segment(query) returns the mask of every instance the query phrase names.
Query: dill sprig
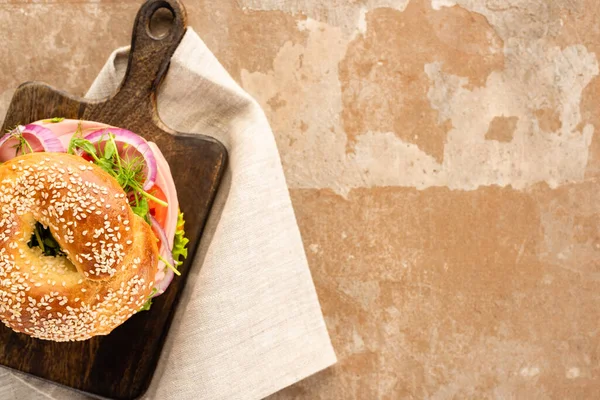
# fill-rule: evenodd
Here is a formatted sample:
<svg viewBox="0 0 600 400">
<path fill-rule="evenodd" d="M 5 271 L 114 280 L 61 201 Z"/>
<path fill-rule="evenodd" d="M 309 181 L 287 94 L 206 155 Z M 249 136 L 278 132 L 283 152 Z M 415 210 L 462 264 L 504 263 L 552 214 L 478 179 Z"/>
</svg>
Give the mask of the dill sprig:
<svg viewBox="0 0 600 400">
<path fill-rule="evenodd" d="M 140 216 L 150 223 L 149 216 L 149 210 L 148 199 L 158 204 L 167 207 L 167 203 L 146 192 L 143 188 L 144 176 L 144 163 L 142 158 L 138 157 L 125 160 L 119 154 L 114 134 L 108 132 L 106 140 L 103 135 L 98 143 L 105 143 L 103 148 L 97 147 L 92 143 L 82 137 L 81 122 L 69 144 L 68 149 L 68 154 L 75 154 L 79 151 L 85 152 L 93 159 L 94 163 L 115 178 L 124 191 L 130 195 L 130 205 L 134 213 Z"/>
<path fill-rule="evenodd" d="M 181 276 L 181 273 L 177 270 L 175 266 L 171 265 L 166 259 L 159 255 L 159 260 L 161 261 L 169 268 L 178 276 Z"/>
<path fill-rule="evenodd" d="M 11 147 L 15 149 L 15 157 L 19 155 L 19 153 L 26 154 L 26 149 L 30 153 L 34 152 L 31 146 L 24 137 L 20 125 L 18 125 L 13 128 L 7 130 L 11 137 L 12 138 L 17 140 L 17 143 Z"/>
</svg>

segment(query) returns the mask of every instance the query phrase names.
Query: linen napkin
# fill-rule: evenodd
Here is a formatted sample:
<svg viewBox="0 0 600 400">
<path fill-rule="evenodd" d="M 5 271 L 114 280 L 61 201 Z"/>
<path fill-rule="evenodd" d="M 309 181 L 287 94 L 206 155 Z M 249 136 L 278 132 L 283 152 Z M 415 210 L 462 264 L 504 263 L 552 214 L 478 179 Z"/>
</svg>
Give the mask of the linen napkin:
<svg viewBox="0 0 600 400">
<path fill-rule="evenodd" d="M 215 137 L 225 144 L 229 152 L 229 164 L 218 194 L 156 372 L 145 399 L 177 400 L 194 399 L 261 399 L 335 363 L 336 359 L 325 325 L 297 226 L 274 137 L 264 114 L 258 104 L 237 85 L 194 31 L 190 27 L 173 57 L 169 71 L 158 94 L 159 114 L 165 123 L 177 131 L 201 133 Z M 83 399 L 87 397 L 55 385 L 0 368 L 0 400 Z M 113 53 L 88 92 L 88 98 L 103 98 L 114 92 L 124 76 L 129 48 L 121 48 Z"/>
</svg>

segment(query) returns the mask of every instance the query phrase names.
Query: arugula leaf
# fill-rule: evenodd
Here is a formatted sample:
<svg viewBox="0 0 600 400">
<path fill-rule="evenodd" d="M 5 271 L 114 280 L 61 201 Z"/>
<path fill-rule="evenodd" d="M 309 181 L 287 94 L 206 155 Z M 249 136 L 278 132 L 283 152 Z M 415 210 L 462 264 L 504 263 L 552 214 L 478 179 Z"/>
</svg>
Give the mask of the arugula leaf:
<svg viewBox="0 0 600 400">
<path fill-rule="evenodd" d="M 151 307 L 153 302 L 152 299 L 148 299 L 140 309 L 138 312 L 145 311 L 151 310 L 150 309 Z"/>
<path fill-rule="evenodd" d="M 143 311 L 147 311 L 150 309 L 153 302 L 152 299 L 154 295 L 159 290 L 155 287 L 152 291 L 147 300 L 138 312 Z"/>
<path fill-rule="evenodd" d="M 102 157 L 103 158 L 98 158 L 95 162 L 96 166 L 97 165 L 106 172 L 110 175 L 114 176 L 114 173 L 113 164 L 111 161 L 107 159 Z"/>
<path fill-rule="evenodd" d="M 173 258 L 176 264 L 175 267 L 177 267 L 183 264 L 183 260 L 180 258 L 186 259 L 188 255 L 187 243 L 189 243 L 189 239 L 185 237 L 184 225 L 185 225 L 184 217 L 183 213 L 179 212 L 178 217 L 177 227 L 175 235 L 173 248 L 172 252 Z"/>
<path fill-rule="evenodd" d="M 112 160 L 113 157 L 117 150 L 115 144 L 114 139 L 107 141 L 105 145 L 104 150 L 103 158 L 107 160 Z"/>
<path fill-rule="evenodd" d="M 95 160 L 97 160 L 96 149 L 94 145 L 90 141 L 83 138 L 82 135 L 82 126 L 81 122 L 80 122 L 69 144 L 67 151 L 68 154 L 76 154 L 76 150 L 80 149 L 90 155 Z"/>
<path fill-rule="evenodd" d="M 148 221 L 149 207 L 148 202 L 146 198 L 142 197 L 143 198 L 139 199 L 137 205 L 132 205 L 131 207 L 133 212 L 137 215 L 143 218 Z"/>
<path fill-rule="evenodd" d="M 96 156 L 96 149 L 92 143 L 86 139 L 80 138 L 73 136 L 69 144 L 68 153 L 73 155 L 77 149 L 81 149 L 83 151 L 87 153 L 91 156 Z"/>
</svg>

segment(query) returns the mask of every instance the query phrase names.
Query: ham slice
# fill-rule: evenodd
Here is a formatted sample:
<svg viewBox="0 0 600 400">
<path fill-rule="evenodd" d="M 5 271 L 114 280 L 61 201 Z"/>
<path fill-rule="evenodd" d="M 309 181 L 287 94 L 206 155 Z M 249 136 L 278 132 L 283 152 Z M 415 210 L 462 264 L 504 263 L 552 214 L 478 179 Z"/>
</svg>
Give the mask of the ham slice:
<svg viewBox="0 0 600 400">
<path fill-rule="evenodd" d="M 11 138 L 12 139 L 8 139 L 0 149 L 0 162 L 5 162 L 17 156 L 22 154 L 21 152 L 17 153 L 17 148 L 19 145 L 19 140 Z M 23 137 L 27 142 L 33 151 L 34 152 L 43 152 L 44 148 L 42 144 L 35 136 L 25 133 L 24 132 Z"/>
<path fill-rule="evenodd" d="M 178 218 L 179 208 L 176 188 L 173 179 L 169 166 L 164 156 L 156 144 L 152 142 L 148 142 L 150 148 L 154 154 L 157 164 L 157 175 L 155 183 L 162 191 L 165 195 L 168 206 L 168 211 L 164 229 L 169 244 L 161 243 L 160 254 L 165 258 L 165 253 L 173 250 L 174 241 Z M 162 294 L 170 282 L 173 278 L 173 271 L 167 269 L 165 264 L 161 261 L 159 261 L 155 282 L 159 288 L 158 294 Z"/>
<path fill-rule="evenodd" d="M 156 159 L 158 172 L 155 184 L 160 188 L 165 195 L 168 206 L 168 212 L 166 222 L 163 228 L 169 241 L 169 250 L 173 250 L 173 244 L 176 230 L 179 211 L 177 192 L 170 168 L 162 153 L 156 144 L 152 142 L 148 142 L 149 145 Z"/>
</svg>

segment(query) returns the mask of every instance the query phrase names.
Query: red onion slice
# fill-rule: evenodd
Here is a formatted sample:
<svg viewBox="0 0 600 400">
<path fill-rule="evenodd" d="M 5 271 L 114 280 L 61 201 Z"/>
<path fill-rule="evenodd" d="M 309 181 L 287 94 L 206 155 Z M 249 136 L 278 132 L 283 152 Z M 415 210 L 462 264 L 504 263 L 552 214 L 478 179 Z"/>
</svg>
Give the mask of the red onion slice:
<svg viewBox="0 0 600 400">
<path fill-rule="evenodd" d="M 109 128 L 95 131 L 85 136 L 86 139 L 93 143 L 99 143 L 102 139 L 107 139 L 109 134 L 113 134 L 115 142 L 118 148 L 119 154 L 122 158 L 126 160 L 132 157 L 137 153 L 143 157 L 145 165 L 145 171 L 146 179 L 143 185 L 143 190 L 149 190 L 155 183 L 157 172 L 157 168 L 156 159 L 151 149 L 145 139 L 130 131 L 118 128 Z M 131 146 L 126 148 L 126 145 Z"/>
<path fill-rule="evenodd" d="M 173 266 L 175 266 L 175 261 L 171 252 L 165 232 L 156 219 L 149 215 L 151 226 L 153 231 L 160 241 L 160 247 L 159 254 Z M 157 282 L 156 283 L 157 293 L 152 297 L 155 297 L 165 292 L 165 291 L 173 279 L 174 275 L 174 271 L 166 266 L 164 262 L 159 260 L 157 271 L 157 275 L 164 271 L 164 277 Z"/>
<path fill-rule="evenodd" d="M 17 138 L 14 136 L 22 135 L 34 152 L 65 152 L 65 148 L 59 139 L 55 136 L 51 130 L 35 124 L 30 124 L 25 126 L 20 126 L 3 136 L 0 140 L 0 161 L 4 162 L 17 156 L 14 147 L 19 143 Z"/>
<path fill-rule="evenodd" d="M 67 149 L 73 136 L 77 131 L 81 131 L 84 136 L 100 129 L 113 128 L 112 126 L 98 122 L 72 119 L 65 119 L 59 122 L 51 122 L 51 120 L 46 119 L 33 122 L 33 124 L 41 126 L 51 130 L 54 134 L 61 142 L 66 149 Z"/>
</svg>

